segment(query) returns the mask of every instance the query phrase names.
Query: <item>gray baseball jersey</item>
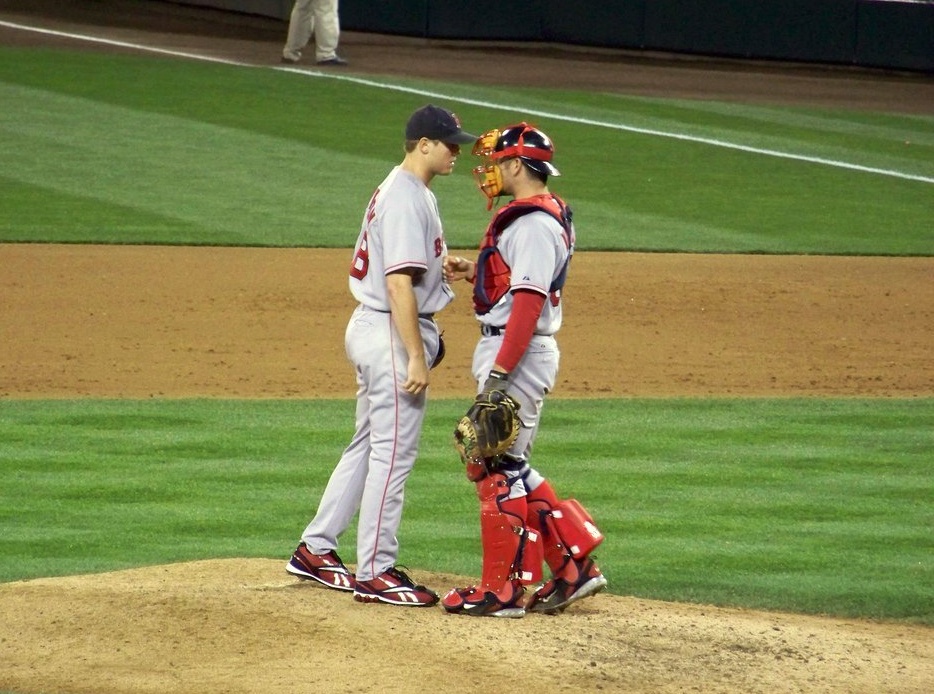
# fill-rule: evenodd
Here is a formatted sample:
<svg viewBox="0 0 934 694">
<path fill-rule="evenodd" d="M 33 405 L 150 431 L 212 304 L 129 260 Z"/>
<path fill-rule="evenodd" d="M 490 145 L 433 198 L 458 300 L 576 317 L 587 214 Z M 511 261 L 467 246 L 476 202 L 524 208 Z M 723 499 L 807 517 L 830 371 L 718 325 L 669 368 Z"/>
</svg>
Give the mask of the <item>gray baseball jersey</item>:
<svg viewBox="0 0 934 694">
<path fill-rule="evenodd" d="M 551 296 L 549 288 L 564 267 L 570 252 L 562 226 L 550 215 L 542 210 L 520 217 L 512 222 L 499 237 L 497 246 L 503 259 L 511 269 L 510 290 L 490 311 L 479 318 L 482 324 L 494 326 L 505 326 L 512 309 L 512 292 L 521 289 L 535 291 L 548 297 L 535 328 L 536 335 L 553 335 L 560 329 L 562 320 L 562 308 L 559 296 Z"/>
<path fill-rule="evenodd" d="M 441 221 L 436 198 L 419 178 L 396 166 L 374 193 L 367 208 L 361 230 L 357 240 L 349 279 L 350 291 L 361 304 L 380 311 L 389 311 L 385 274 L 404 268 L 415 268 L 422 272 L 414 286 L 419 314 L 432 314 L 444 308 L 453 298 L 453 292 L 443 277 L 441 262 L 446 250 Z"/>
<path fill-rule="evenodd" d="M 439 329 L 431 316 L 453 300 L 453 292 L 443 277 L 442 262 L 446 249 L 436 198 L 419 178 L 396 166 L 376 190 L 367 207 L 353 255 L 349 283 L 352 294 L 360 303 L 351 316 L 345 335 L 345 350 L 357 373 L 356 433 L 334 470 L 321 499 L 317 514 L 303 533 L 303 539 L 314 554 L 337 548 L 338 537 L 349 525 L 358 511 L 356 577 L 362 581 L 370 580 L 396 564 L 398 550 L 396 535 L 402 517 L 404 484 L 415 463 L 427 399 L 425 392 L 413 396 L 399 387 L 406 377 L 408 356 L 389 311 L 385 275 L 409 267 L 420 271 L 413 279 L 426 362 L 430 364 L 439 350 Z"/>
<path fill-rule="evenodd" d="M 527 462 L 521 470 L 506 473 L 512 479 L 509 497 L 513 498 L 526 494 L 526 487 L 535 488 L 542 478 L 534 468 L 528 467 L 528 461 L 538 428 L 545 395 L 555 387 L 559 367 L 560 352 L 555 335 L 561 327 L 562 319 L 561 290 L 550 289 L 565 269 L 576 240 L 573 225 L 566 236 L 560 223 L 545 211 L 536 211 L 515 219 L 503 230 L 496 243 L 503 261 L 509 266 L 509 290 L 488 312 L 477 316 L 482 325 L 502 327 L 507 324 L 513 305 L 512 292 L 518 289 L 531 290 L 546 296 L 533 336 L 522 358 L 509 376 L 509 391 L 521 404 L 519 416 L 523 426 L 517 439 L 508 452 L 514 459 Z M 474 350 L 472 371 L 480 390 L 495 362 L 505 334 L 482 336 Z"/>
</svg>

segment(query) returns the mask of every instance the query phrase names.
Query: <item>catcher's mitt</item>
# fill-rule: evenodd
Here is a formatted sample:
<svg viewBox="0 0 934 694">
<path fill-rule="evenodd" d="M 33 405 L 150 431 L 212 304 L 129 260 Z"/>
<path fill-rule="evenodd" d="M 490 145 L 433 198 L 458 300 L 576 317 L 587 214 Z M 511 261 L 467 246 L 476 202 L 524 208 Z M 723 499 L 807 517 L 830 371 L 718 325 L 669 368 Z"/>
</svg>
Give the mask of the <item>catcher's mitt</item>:
<svg viewBox="0 0 934 694">
<path fill-rule="evenodd" d="M 476 463 L 506 452 L 517 438 L 520 427 L 518 416 L 519 404 L 513 397 L 500 390 L 480 393 L 464 416 L 460 418 L 454 432 L 454 444 L 464 464 Z"/>
</svg>

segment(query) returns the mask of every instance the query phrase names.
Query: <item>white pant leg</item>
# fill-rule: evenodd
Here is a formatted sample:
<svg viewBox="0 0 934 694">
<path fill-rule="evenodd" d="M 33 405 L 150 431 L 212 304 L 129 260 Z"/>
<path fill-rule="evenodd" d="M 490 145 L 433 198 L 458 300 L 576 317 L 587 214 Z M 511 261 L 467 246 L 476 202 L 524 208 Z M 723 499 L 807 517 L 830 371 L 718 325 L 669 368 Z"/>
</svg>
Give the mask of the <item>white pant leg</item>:
<svg viewBox="0 0 934 694">
<path fill-rule="evenodd" d="M 408 358 L 403 344 L 392 323 L 390 314 L 358 309 L 348 329 L 347 347 L 349 356 L 356 366 L 364 387 L 360 397 L 367 399 L 365 408 L 369 424 L 368 457 L 359 508 L 357 535 L 357 578 L 363 581 L 370 580 L 396 563 L 399 547 L 396 535 L 402 519 L 405 483 L 414 466 L 427 402 L 426 392 L 415 397 L 401 390 L 400 385 L 405 380 Z M 426 359 L 437 350 L 437 327 L 429 321 L 420 321 L 426 348 Z"/>
<path fill-rule="evenodd" d="M 369 464 L 371 431 L 369 386 L 360 368 L 355 365 L 357 385 L 355 424 L 355 433 L 334 469 L 324 490 L 315 516 L 303 532 L 302 539 L 313 553 L 322 553 L 338 547 L 338 538 L 349 526 L 361 503 Z M 345 331 L 345 350 L 350 358 L 352 342 L 355 338 L 355 326 L 359 309 L 352 314 Z"/>
<path fill-rule="evenodd" d="M 313 14 L 312 23 L 316 47 L 316 61 L 327 60 L 336 58 L 340 32 L 338 8 L 338 0 L 312 0 L 312 10 Z"/>
<path fill-rule="evenodd" d="M 516 440 L 507 452 L 511 457 L 528 463 L 539 425 L 545 397 L 555 387 L 560 361 L 560 352 L 555 337 L 535 335 L 532 339 L 524 355 L 510 375 L 508 391 L 520 404 L 519 415 L 522 427 Z M 482 337 L 475 349 L 472 367 L 473 375 L 478 380 L 478 393 L 493 366 L 503 340 L 502 336 Z M 510 499 L 525 495 L 525 485 L 519 480 L 510 487 Z M 542 481 L 539 473 L 532 468 L 529 488 L 533 489 Z M 521 473 L 507 472 L 509 478 Z"/>
<path fill-rule="evenodd" d="M 309 41 L 314 30 L 313 4 L 316 0 L 295 0 L 290 17 L 287 38 L 283 51 L 283 57 L 292 60 L 299 60 L 303 49 Z"/>
<path fill-rule="evenodd" d="M 316 515 L 303 532 L 302 539 L 314 554 L 319 554 L 337 548 L 340 535 L 348 528 L 361 503 L 368 466 L 370 431 L 368 401 L 358 392 L 356 415 L 356 430 L 354 436 L 331 475 L 320 500 Z"/>
<path fill-rule="evenodd" d="M 544 398 L 553 389 L 557 379 L 560 357 L 560 353 L 555 337 L 535 335 L 532 339 L 525 353 L 509 377 L 508 391 L 520 404 L 519 417 L 522 423 L 523 429 L 533 430 L 537 429 Z M 482 337 L 476 347 L 473 355 L 472 372 L 477 382 L 477 392 L 479 393 L 494 364 L 503 340 L 503 336 Z M 519 457 L 524 457 L 520 443 L 524 437 L 520 431 L 519 439 L 509 452 Z"/>
</svg>

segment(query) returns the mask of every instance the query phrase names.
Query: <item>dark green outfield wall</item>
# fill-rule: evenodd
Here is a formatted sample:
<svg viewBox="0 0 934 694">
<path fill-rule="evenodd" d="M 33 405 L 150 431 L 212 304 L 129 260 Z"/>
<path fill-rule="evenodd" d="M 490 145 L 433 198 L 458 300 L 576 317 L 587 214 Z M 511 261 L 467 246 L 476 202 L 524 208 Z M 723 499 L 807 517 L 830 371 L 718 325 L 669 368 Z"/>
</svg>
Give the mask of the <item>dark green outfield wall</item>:
<svg viewBox="0 0 934 694">
<path fill-rule="evenodd" d="M 340 0 L 341 23 L 344 30 L 394 34 L 428 38 L 554 42 L 587 46 L 663 51 L 727 57 L 854 65 L 934 73 L 934 1 L 916 2 L 901 0 L 600 0 Z M 291 11 L 291 0 L 170 0 L 286 19 Z"/>
</svg>

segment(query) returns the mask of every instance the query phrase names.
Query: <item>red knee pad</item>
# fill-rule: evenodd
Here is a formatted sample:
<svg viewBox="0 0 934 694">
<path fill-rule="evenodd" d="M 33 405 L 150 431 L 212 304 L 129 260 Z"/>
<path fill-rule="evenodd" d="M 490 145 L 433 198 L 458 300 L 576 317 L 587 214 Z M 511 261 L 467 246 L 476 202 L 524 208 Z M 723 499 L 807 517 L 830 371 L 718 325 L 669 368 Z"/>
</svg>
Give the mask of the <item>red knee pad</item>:
<svg viewBox="0 0 934 694">
<path fill-rule="evenodd" d="M 467 479 L 473 482 L 478 482 L 487 476 L 487 466 L 484 460 L 470 460 L 465 463 L 465 472 Z"/>
<path fill-rule="evenodd" d="M 552 510 L 552 516 L 556 531 L 568 550 L 575 559 L 581 559 L 587 556 L 604 540 L 604 536 L 596 526 L 589 514 L 576 499 L 567 499 L 558 503 Z"/>
</svg>

